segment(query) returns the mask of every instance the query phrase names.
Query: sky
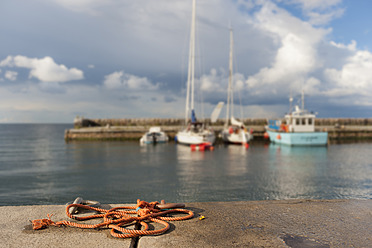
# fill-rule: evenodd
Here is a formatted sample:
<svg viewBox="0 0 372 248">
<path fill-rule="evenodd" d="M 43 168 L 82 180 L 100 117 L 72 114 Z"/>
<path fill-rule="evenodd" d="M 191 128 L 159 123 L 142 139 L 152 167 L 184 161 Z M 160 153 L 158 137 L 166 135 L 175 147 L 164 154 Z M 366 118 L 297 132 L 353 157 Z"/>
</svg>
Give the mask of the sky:
<svg viewBox="0 0 372 248">
<path fill-rule="evenodd" d="M 186 87 L 192 0 L 18 0 L 1 0 L 0 5 L 0 123 L 72 123 L 76 116 L 89 118 L 183 118 L 185 114 Z M 372 8 L 372 1 L 362 0 L 196 0 L 197 29 L 196 42 L 196 116 L 209 118 L 218 101 L 226 102 L 227 94 L 229 55 L 229 28 L 233 28 L 234 42 L 234 94 L 235 106 L 234 115 L 238 118 L 272 118 L 283 117 L 289 110 L 289 96 L 295 97 L 294 103 L 298 103 L 302 90 L 305 95 L 305 108 L 318 114 L 319 118 L 372 118 L 372 17 L 369 12 Z"/>
</svg>

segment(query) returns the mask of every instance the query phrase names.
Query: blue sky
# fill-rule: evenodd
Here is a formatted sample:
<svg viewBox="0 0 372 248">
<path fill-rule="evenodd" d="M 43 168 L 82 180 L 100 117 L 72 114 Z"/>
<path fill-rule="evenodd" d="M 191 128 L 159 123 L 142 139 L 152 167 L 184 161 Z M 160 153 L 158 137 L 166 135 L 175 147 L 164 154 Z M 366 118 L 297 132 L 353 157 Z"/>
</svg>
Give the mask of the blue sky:
<svg viewBox="0 0 372 248">
<path fill-rule="evenodd" d="M 0 123 L 71 123 L 76 115 L 91 118 L 184 118 L 188 47 L 192 0 L 135 0 L 5 0 L 0 2 Z M 234 28 L 234 58 L 235 100 L 244 106 L 236 111 L 237 117 L 252 118 L 282 117 L 288 110 L 290 93 L 297 98 L 303 89 L 306 95 L 306 108 L 319 113 L 318 117 L 345 117 L 370 118 L 372 105 L 372 37 L 371 18 L 368 11 L 372 9 L 372 2 L 364 0 L 197 0 L 197 100 L 202 103 L 196 110 L 198 117 L 208 117 L 218 101 L 226 101 L 228 69 L 229 39 L 229 25 Z"/>
</svg>

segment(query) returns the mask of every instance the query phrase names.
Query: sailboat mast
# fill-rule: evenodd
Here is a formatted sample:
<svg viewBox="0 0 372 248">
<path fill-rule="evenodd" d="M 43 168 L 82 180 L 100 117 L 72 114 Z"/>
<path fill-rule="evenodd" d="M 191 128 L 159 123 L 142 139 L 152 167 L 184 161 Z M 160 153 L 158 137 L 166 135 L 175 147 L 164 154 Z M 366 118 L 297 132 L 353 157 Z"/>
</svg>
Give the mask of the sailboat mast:
<svg viewBox="0 0 372 248">
<path fill-rule="evenodd" d="M 190 33 L 189 56 L 188 72 L 187 85 L 186 105 L 185 118 L 185 124 L 187 124 L 190 112 L 190 109 L 194 111 L 194 81 L 195 53 L 195 30 L 196 8 L 196 0 L 193 0 L 192 7 L 191 29 Z M 191 92 L 191 96 L 190 95 Z"/>
<path fill-rule="evenodd" d="M 191 57 L 191 109 L 194 110 L 194 88 L 195 74 L 194 76 L 195 70 L 195 37 L 196 29 L 195 31 L 196 19 L 196 0 L 193 0 L 192 12 L 191 39 L 191 44 L 190 44 L 192 52 Z"/>
<path fill-rule="evenodd" d="M 228 88 L 227 101 L 226 120 L 225 125 L 226 127 L 228 126 L 230 111 L 230 107 L 231 109 L 231 113 L 233 116 L 233 110 L 232 112 L 233 106 L 233 97 L 232 90 L 233 72 L 233 35 L 232 28 L 230 28 L 230 44 L 229 63 L 229 77 Z"/>
</svg>

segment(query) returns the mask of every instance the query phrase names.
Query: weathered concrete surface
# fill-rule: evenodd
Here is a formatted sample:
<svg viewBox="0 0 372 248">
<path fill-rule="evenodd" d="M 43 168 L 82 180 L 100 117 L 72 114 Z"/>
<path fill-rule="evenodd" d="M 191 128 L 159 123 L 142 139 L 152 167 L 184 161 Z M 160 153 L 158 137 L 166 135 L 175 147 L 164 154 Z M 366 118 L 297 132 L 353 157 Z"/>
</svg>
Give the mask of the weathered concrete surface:
<svg viewBox="0 0 372 248">
<path fill-rule="evenodd" d="M 174 223 L 176 229 L 165 235 L 154 237 L 142 237 L 139 242 L 139 247 L 263 247 L 372 247 L 372 200 L 292 200 L 288 201 L 263 201 L 249 202 L 195 203 L 187 205 L 199 215 L 205 216 L 204 220 L 195 219 L 179 223 Z"/>
<path fill-rule="evenodd" d="M 139 239 L 138 247 L 279 247 L 371 247 L 372 241 L 372 200 L 290 200 L 286 201 L 259 201 L 237 202 L 189 203 L 186 208 L 193 210 L 197 216 L 192 219 L 180 222 L 171 222 L 171 229 L 165 234 L 157 236 L 147 236 Z M 0 247 L 130 247 L 131 240 L 116 239 L 111 237 L 108 230 L 82 230 L 70 227 L 51 227 L 47 229 L 36 231 L 32 230 L 29 220 L 45 218 L 47 213 L 54 214 L 52 220 L 57 221 L 66 219 L 64 206 L 51 205 L 49 206 L 6 206 L 0 207 Z M 198 219 L 201 215 L 206 217 L 202 220 Z"/>
</svg>

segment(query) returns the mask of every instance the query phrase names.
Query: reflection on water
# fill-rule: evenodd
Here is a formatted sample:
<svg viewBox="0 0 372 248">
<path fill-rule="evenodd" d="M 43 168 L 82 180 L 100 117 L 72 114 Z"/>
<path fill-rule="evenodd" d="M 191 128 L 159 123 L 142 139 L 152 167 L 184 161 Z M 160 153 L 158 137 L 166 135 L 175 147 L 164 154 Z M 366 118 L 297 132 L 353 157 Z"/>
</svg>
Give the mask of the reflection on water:
<svg viewBox="0 0 372 248">
<path fill-rule="evenodd" d="M 322 199 L 355 198 L 372 199 L 372 163 L 370 157 L 371 144 L 367 143 L 332 145 L 325 147 L 294 147 L 252 143 L 248 149 L 240 146 L 218 144 L 213 151 L 191 151 L 190 147 L 178 145 L 172 143 L 142 146 L 137 142 L 76 142 L 64 143 L 63 136 L 65 126 L 51 125 L 27 125 L 20 127 L 0 126 L 0 166 L 0 205 L 49 204 L 63 204 L 72 200 L 77 196 L 106 203 L 133 203 L 139 198 L 150 201 L 163 199 L 174 202 L 259 200 L 274 199 L 294 199 L 299 198 Z"/>
<path fill-rule="evenodd" d="M 323 163 L 327 161 L 327 147 L 294 147 L 271 144 L 269 147 L 270 155 L 271 159 L 270 160 L 275 178 L 272 178 L 271 189 L 274 193 L 273 196 L 275 199 L 292 198 L 306 198 L 310 196 L 313 198 L 317 198 L 317 194 L 319 185 L 319 180 L 324 176 L 324 170 L 327 166 Z"/>
<path fill-rule="evenodd" d="M 199 162 L 204 160 L 205 159 L 205 155 L 209 155 L 207 154 L 214 151 L 203 151 L 205 152 L 197 151 L 192 151 L 190 147 L 189 146 L 181 145 L 176 145 L 177 158 L 178 158 L 179 163 L 186 164 L 192 164 L 195 162 Z"/>
<path fill-rule="evenodd" d="M 247 157 L 249 152 L 250 151 L 243 146 L 237 145 L 229 145 L 224 148 L 227 150 L 226 158 L 227 156 L 226 165 L 226 174 L 233 177 L 247 173 L 249 167 L 247 165 L 247 161 L 248 163 Z"/>
</svg>

